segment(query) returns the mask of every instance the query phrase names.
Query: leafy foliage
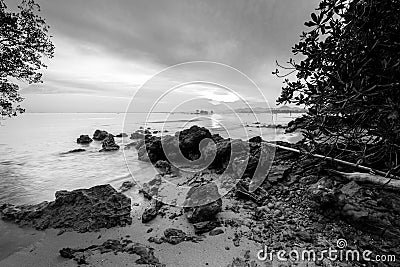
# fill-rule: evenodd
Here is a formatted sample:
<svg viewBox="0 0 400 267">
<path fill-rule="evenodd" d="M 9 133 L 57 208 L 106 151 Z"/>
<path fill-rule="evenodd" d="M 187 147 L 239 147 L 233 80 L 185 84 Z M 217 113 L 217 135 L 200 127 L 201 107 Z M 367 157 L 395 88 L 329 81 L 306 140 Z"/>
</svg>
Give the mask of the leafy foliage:
<svg viewBox="0 0 400 267">
<path fill-rule="evenodd" d="M 299 125 L 312 149 L 320 149 L 323 145 L 325 154 L 333 153 L 338 157 L 351 157 L 360 163 L 395 172 L 400 168 L 399 156 L 400 146 L 400 0 L 322 0 L 315 12 L 311 14 L 311 20 L 304 24 L 311 30 L 302 33 L 300 42 L 292 48 L 292 54 L 302 56 L 303 60 L 296 62 L 291 58 L 287 66 L 277 65 L 289 73 L 280 76 L 278 69 L 274 73 L 280 77 L 286 77 L 278 103 L 292 103 L 306 106 L 309 110 Z M 290 81 L 287 77 L 292 73 L 296 74 L 296 79 Z"/>
<path fill-rule="evenodd" d="M 46 66 L 41 60 L 43 56 L 53 57 L 54 51 L 54 47 L 47 32 L 49 28 L 46 24 L 44 19 L 34 13 L 40 11 L 40 7 L 32 0 L 24 0 L 18 7 L 19 13 L 8 11 L 6 5 L 3 0 L 0 0 L 0 93 L 0 108 L 1 116 L 14 116 L 24 111 L 20 106 L 14 107 L 15 104 L 23 100 L 18 91 L 20 87 L 13 81 L 18 80 L 30 83 L 36 83 L 41 82 L 42 74 L 38 71 Z"/>
</svg>

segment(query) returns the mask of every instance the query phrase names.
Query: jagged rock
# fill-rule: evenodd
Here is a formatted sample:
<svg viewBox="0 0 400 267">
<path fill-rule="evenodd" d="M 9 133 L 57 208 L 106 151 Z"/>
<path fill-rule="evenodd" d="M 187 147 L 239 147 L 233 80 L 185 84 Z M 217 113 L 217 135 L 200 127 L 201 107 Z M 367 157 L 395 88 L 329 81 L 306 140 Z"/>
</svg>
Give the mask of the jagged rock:
<svg viewBox="0 0 400 267">
<path fill-rule="evenodd" d="M 107 184 L 105 185 L 100 185 L 87 189 L 79 189 L 71 191 L 57 191 L 55 194 L 56 200 L 48 203 L 47 201 L 34 205 L 25 205 L 17 206 L 9 204 L 4 204 L 0 206 L 0 215 L 3 220 L 12 221 L 22 226 L 30 226 L 40 230 L 48 228 L 61 228 L 69 230 L 75 230 L 80 232 L 95 231 L 101 228 L 108 228 L 116 226 L 124 226 L 133 222 L 130 216 L 131 206 L 131 199 L 118 192 L 110 185 Z"/>
<path fill-rule="evenodd" d="M 263 142 L 263 141 L 262 137 L 258 136 L 256 136 L 251 138 L 250 137 L 249 142 L 259 143 Z"/>
<path fill-rule="evenodd" d="M 93 136 L 93 140 L 100 141 L 104 140 L 109 135 L 107 131 L 105 131 L 97 129 L 94 133 Z"/>
<path fill-rule="evenodd" d="M 247 142 L 237 139 L 233 140 L 225 139 L 215 144 L 216 143 L 211 142 L 207 143 L 202 149 L 202 153 L 207 162 L 212 160 L 212 162 L 208 168 L 219 170 L 221 173 L 225 171 L 229 168 L 231 169 L 235 169 L 238 167 L 233 165 L 233 161 L 234 162 L 240 159 L 247 161 L 247 160 L 250 155 L 250 147 Z M 241 168 L 246 168 L 245 163 Z M 241 172 L 243 173 L 245 169 Z"/>
<path fill-rule="evenodd" d="M 159 170 L 161 174 L 167 174 L 171 173 L 171 166 L 169 162 L 164 160 L 159 160 L 159 162 L 158 160 L 154 166 Z"/>
<path fill-rule="evenodd" d="M 184 241 L 186 241 L 190 239 L 187 235 L 186 233 L 181 230 L 172 228 L 169 228 L 164 231 L 164 235 L 163 240 L 171 244 L 175 245 L 180 243 Z"/>
<path fill-rule="evenodd" d="M 156 175 L 153 179 L 146 183 L 143 183 L 142 188 L 138 191 L 143 194 L 145 198 L 150 199 L 154 198 L 153 197 L 158 195 L 159 188 L 162 183 L 162 178 L 160 175 Z"/>
<path fill-rule="evenodd" d="M 100 152 L 113 151 L 117 150 L 119 149 L 119 145 L 116 144 L 114 138 L 112 134 L 110 134 L 103 140 L 102 145 L 102 150 L 101 148 Z"/>
<path fill-rule="evenodd" d="M 142 223 L 146 223 L 154 219 L 157 215 L 160 209 L 163 205 L 163 203 L 154 199 L 150 202 L 149 206 L 144 210 L 144 211 L 142 215 Z"/>
<path fill-rule="evenodd" d="M 118 134 L 114 137 L 120 138 L 129 136 L 125 133 L 119 133 L 121 134 Z"/>
<path fill-rule="evenodd" d="M 193 224 L 194 230 L 195 230 L 195 234 L 199 235 L 200 234 L 208 232 L 212 230 L 221 225 L 219 222 L 215 221 L 203 221 L 205 222 L 201 222 Z"/>
<path fill-rule="evenodd" d="M 184 204 L 187 218 L 190 223 L 195 223 L 212 220 L 222 209 L 222 200 L 220 194 L 219 196 L 218 188 L 213 182 L 208 184 L 199 186 L 192 187 L 188 192 Z"/>
<path fill-rule="evenodd" d="M 59 251 L 61 257 L 70 259 L 74 259 L 78 264 L 87 264 L 87 258 L 94 254 L 97 250 L 100 253 L 107 253 L 111 252 L 118 253 L 118 252 L 122 253 L 137 254 L 140 258 L 136 260 L 136 264 L 145 264 L 150 266 L 161 267 L 165 267 L 165 264 L 161 264 L 158 258 L 154 254 L 154 249 L 148 246 L 139 243 L 135 243 L 128 239 L 118 240 L 114 239 L 110 239 L 99 245 L 92 245 L 88 247 L 75 249 L 71 248 L 64 248 Z"/>
<path fill-rule="evenodd" d="M 79 139 L 78 137 L 77 139 L 77 143 L 80 144 L 89 144 L 94 140 L 92 139 L 87 135 L 80 135 Z"/>
<path fill-rule="evenodd" d="M 150 136 L 145 138 L 144 143 L 138 150 L 138 159 L 144 161 L 149 161 L 153 163 L 157 162 L 159 160 L 164 160 L 166 159 L 162 146 L 160 137 L 152 136 Z"/>
<path fill-rule="evenodd" d="M 126 181 L 124 182 L 123 182 L 119 189 L 122 192 L 128 191 L 129 190 L 135 186 L 137 184 L 132 181 Z"/>
</svg>

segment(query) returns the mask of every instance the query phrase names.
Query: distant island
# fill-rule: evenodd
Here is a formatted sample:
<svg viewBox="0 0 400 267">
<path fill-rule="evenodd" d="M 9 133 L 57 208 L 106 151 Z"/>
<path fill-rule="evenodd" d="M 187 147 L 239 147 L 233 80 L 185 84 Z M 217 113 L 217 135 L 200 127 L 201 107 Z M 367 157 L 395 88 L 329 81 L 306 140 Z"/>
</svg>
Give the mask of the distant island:
<svg viewBox="0 0 400 267">
<path fill-rule="evenodd" d="M 192 114 L 196 114 L 205 115 L 214 114 L 214 111 L 213 110 L 209 111 L 205 110 L 195 110 L 197 111 L 190 113 Z"/>
<path fill-rule="evenodd" d="M 227 110 L 220 113 L 234 113 L 232 112 L 239 113 L 275 113 L 273 114 L 282 113 L 306 113 L 307 109 L 302 108 L 285 106 L 280 106 L 282 107 L 274 108 L 259 107 L 251 108 L 238 108 L 233 110 Z"/>
</svg>

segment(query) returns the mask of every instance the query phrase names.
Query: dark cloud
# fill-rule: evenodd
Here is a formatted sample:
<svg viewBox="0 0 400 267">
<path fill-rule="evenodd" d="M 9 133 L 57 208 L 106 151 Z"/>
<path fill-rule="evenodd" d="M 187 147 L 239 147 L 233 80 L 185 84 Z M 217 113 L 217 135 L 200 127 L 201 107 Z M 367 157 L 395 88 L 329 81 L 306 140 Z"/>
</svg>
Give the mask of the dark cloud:
<svg viewBox="0 0 400 267">
<path fill-rule="evenodd" d="M 37 0 L 42 8 L 41 13 L 47 20 L 56 45 L 55 63 L 49 64 L 48 74 L 44 76 L 44 84 L 23 89 L 23 93 L 61 93 L 97 95 L 128 96 L 148 77 L 169 66 L 179 63 L 196 60 L 206 60 L 225 63 L 242 71 L 259 84 L 271 103 L 278 97 L 282 81 L 273 77 L 271 73 L 275 68 L 275 60 L 282 62 L 289 58 L 292 45 L 297 42 L 300 34 L 304 29 L 303 23 L 316 6 L 318 1 L 312 0 L 163 0 Z M 131 63 L 137 66 L 143 66 L 143 70 L 127 71 Z M 108 73 L 110 77 L 103 79 Z M 101 64 L 102 68 L 96 68 Z"/>
<path fill-rule="evenodd" d="M 169 65 L 192 60 L 208 60 L 221 62 L 241 68 L 245 71 L 251 71 L 259 65 L 283 55 L 289 55 L 290 49 L 297 39 L 303 28 L 302 24 L 316 5 L 316 1 L 304 0 L 227 0 L 223 1 L 173 0 L 164 1 L 144 0 L 135 1 L 127 0 L 112 1 L 106 0 L 40 0 L 42 9 L 50 24 L 55 35 L 60 34 L 98 46 L 106 48 L 109 53 L 113 53 L 127 59 L 140 59 L 149 60 L 164 65 Z"/>
</svg>

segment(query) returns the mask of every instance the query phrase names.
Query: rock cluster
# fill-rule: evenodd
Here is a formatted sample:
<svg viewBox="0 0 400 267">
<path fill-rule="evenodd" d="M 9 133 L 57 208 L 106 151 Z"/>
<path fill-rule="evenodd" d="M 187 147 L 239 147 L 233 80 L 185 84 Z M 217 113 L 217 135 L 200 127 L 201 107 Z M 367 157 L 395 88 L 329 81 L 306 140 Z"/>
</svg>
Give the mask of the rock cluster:
<svg viewBox="0 0 400 267">
<path fill-rule="evenodd" d="M 200 157 L 201 153 L 200 149 L 202 141 L 207 140 L 211 140 L 212 136 L 208 129 L 203 127 L 193 126 L 191 128 L 178 132 L 173 136 L 169 135 L 161 137 L 148 135 L 145 136 L 143 141 L 138 148 L 138 156 L 139 160 L 155 163 L 160 160 L 172 160 L 176 161 L 189 160 L 196 160 Z"/>
<path fill-rule="evenodd" d="M 345 238 L 351 247 L 361 252 L 367 249 L 377 254 L 388 254 L 400 256 L 400 248 L 398 247 L 400 236 L 399 214 L 400 198 L 396 193 L 377 188 L 363 186 L 354 182 L 345 182 L 324 171 L 330 164 L 313 159 L 303 159 L 299 165 L 297 154 L 278 149 L 275 158 L 271 171 L 261 187 L 251 194 L 242 193 L 238 186 L 235 191 L 239 205 L 225 208 L 238 213 L 252 213 L 251 221 L 244 218 L 240 220 L 230 219 L 223 221 L 223 225 L 238 228 L 245 224 L 249 231 L 235 231 L 235 237 L 232 241 L 235 246 L 240 246 L 242 235 L 256 242 L 267 246 L 271 249 L 289 249 L 295 246 L 305 247 L 320 251 L 335 244 L 338 239 Z M 316 265 L 332 266 L 333 263 L 328 261 L 323 263 L 319 261 Z M 244 184 L 246 190 L 246 178 L 239 185 Z"/>
<path fill-rule="evenodd" d="M 159 259 L 154 255 L 154 249 L 148 246 L 138 243 L 136 243 L 128 239 L 117 240 L 115 239 L 110 239 L 99 245 L 92 245 L 88 247 L 84 248 L 71 248 L 67 247 L 60 250 L 59 252 L 61 257 L 69 259 L 73 259 L 79 264 L 89 264 L 90 256 L 96 252 L 103 253 L 122 253 L 135 254 L 140 257 L 134 263 L 148 266 L 163 267 L 167 265 L 160 263 Z"/>
<path fill-rule="evenodd" d="M 75 230 L 80 232 L 95 231 L 101 228 L 108 228 L 116 226 L 124 226 L 132 223 L 132 219 L 130 215 L 131 209 L 131 199 L 118 192 L 110 185 L 107 184 L 105 185 L 100 185 L 87 189 L 79 189 L 71 191 L 57 191 L 55 194 L 56 200 L 48 203 L 47 201 L 34 205 L 25 205 L 17 206 L 9 204 L 4 204 L 0 206 L 0 215 L 3 220 L 12 221 L 23 226 L 30 226 L 40 230 L 48 228 L 59 228 L 67 230 Z"/>
<path fill-rule="evenodd" d="M 152 243 L 160 244 L 165 242 L 170 244 L 175 245 L 185 241 L 197 242 L 201 240 L 201 239 L 195 236 L 192 236 L 179 229 L 173 228 L 168 228 L 164 230 L 163 236 L 159 238 L 155 237 L 151 237 L 147 240 Z"/>
<path fill-rule="evenodd" d="M 335 216 L 340 217 L 353 226 L 376 237 L 382 237 L 395 240 L 400 240 L 400 196 L 394 193 L 385 191 L 381 189 L 373 190 L 359 185 L 353 181 L 343 184 L 335 185 L 328 177 L 323 177 L 309 189 L 310 197 L 319 204 L 324 214 L 330 217 Z"/>
<path fill-rule="evenodd" d="M 265 175 L 272 162 L 275 148 L 262 143 L 261 137 L 250 138 L 249 142 L 238 140 L 225 139 L 217 134 L 212 135 L 206 128 L 193 126 L 188 129 L 178 132 L 173 136 L 169 135 L 161 137 L 155 136 L 147 136 L 134 144 L 138 151 L 138 159 L 144 161 L 149 161 L 156 165 L 156 167 L 166 166 L 165 162 L 171 165 L 184 164 L 204 165 L 218 173 L 222 173 L 228 171 L 230 176 L 236 176 L 232 178 L 252 177 L 258 169 L 262 169 L 258 175 Z M 169 169 L 165 169 L 167 174 Z"/>
</svg>

